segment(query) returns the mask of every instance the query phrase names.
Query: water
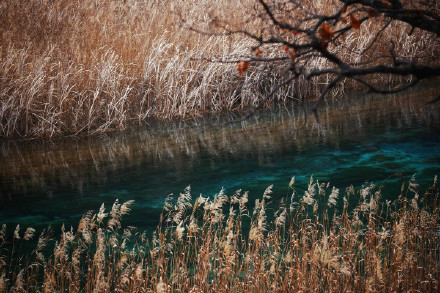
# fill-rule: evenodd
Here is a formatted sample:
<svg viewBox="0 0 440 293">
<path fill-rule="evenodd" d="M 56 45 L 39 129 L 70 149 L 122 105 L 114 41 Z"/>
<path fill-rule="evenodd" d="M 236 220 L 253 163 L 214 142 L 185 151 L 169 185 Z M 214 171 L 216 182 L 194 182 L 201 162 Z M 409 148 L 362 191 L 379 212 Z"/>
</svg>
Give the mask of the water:
<svg viewBox="0 0 440 293">
<path fill-rule="evenodd" d="M 145 230 L 156 226 L 165 197 L 172 192 L 176 196 L 191 184 L 192 196 L 217 194 L 223 187 L 229 196 L 238 189 L 249 191 L 251 200 L 260 197 L 266 188 L 273 183 L 275 199 L 287 196 L 290 177 L 296 176 L 296 189 L 300 192 L 306 188 L 311 175 L 321 182 L 328 182 L 342 190 L 352 184 L 357 188 L 368 181 L 384 185 L 383 199 L 393 199 L 398 194 L 401 185 L 415 175 L 421 191 L 431 184 L 435 175 L 440 173 L 440 103 L 427 104 L 439 91 L 435 88 L 425 88 L 394 96 L 355 96 L 322 106 L 319 115 L 319 123 L 311 114 L 310 107 L 293 105 L 266 110 L 236 125 L 220 126 L 228 117 L 220 116 L 209 119 L 166 124 L 154 123 L 128 133 L 116 133 L 90 138 L 68 138 L 56 141 L 1 141 L 0 166 L 0 222 L 12 227 L 19 223 L 24 227 L 31 226 L 40 231 L 49 224 L 56 229 L 63 224 L 76 226 L 81 215 L 89 209 L 97 210 L 103 202 L 109 209 L 116 198 L 122 202 L 131 199 L 135 200 L 133 211 L 123 222 Z"/>
</svg>

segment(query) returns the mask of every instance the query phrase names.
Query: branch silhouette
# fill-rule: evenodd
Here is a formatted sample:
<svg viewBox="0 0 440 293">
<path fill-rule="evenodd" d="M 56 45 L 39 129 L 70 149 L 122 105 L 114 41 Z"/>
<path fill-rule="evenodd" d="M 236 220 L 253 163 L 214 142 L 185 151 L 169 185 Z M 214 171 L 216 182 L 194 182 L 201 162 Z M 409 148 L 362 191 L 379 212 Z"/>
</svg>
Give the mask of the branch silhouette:
<svg viewBox="0 0 440 293">
<path fill-rule="evenodd" d="M 240 62 L 244 59 L 251 64 L 261 62 L 273 63 L 277 62 L 288 63 L 289 72 L 283 83 L 276 87 L 244 116 L 242 120 L 246 119 L 265 103 L 282 85 L 293 82 L 300 76 L 308 80 L 325 76 L 327 81 L 319 96 L 313 109 L 316 112 L 320 104 L 332 90 L 344 81 L 349 80 L 364 87 L 370 92 L 385 94 L 395 93 L 410 88 L 423 80 L 440 77 L 440 64 L 438 56 L 440 52 L 440 4 L 435 0 L 339 0 L 329 1 L 329 7 L 315 7 L 314 1 L 300 0 L 271 1 L 265 0 L 256 0 L 255 13 L 250 19 L 260 19 L 259 25 L 246 28 L 229 29 L 225 23 L 216 21 L 209 33 L 227 35 L 239 34 L 254 41 L 255 45 L 250 48 L 254 53 L 233 62 Z M 412 37 L 410 45 L 419 46 L 417 37 L 422 36 L 429 41 L 413 55 L 402 53 L 401 35 L 395 33 L 398 26 L 405 26 L 406 37 Z M 348 38 L 363 37 L 365 44 L 359 49 Z M 396 85 L 384 81 L 389 77 L 405 78 L 405 82 L 400 82 Z M 274 52 L 278 48 L 284 48 L 284 55 L 274 57 L 274 53 L 264 57 L 265 52 Z M 321 60 L 317 66 L 311 60 Z M 240 76 L 244 73 L 241 68 Z"/>
</svg>

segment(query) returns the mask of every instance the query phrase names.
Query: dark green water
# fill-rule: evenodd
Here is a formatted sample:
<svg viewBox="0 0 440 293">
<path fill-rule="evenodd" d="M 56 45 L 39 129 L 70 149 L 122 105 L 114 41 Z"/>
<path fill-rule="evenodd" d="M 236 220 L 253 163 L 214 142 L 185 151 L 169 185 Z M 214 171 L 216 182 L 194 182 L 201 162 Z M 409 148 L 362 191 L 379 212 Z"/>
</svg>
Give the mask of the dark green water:
<svg viewBox="0 0 440 293">
<path fill-rule="evenodd" d="M 192 196 L 217 194 L 223 186 L 229 196 L 237 189 L 250 191 L 250 200 L 260 198 L 267 186 L 274 184 L 274 198 L 286 196 L 290 177 L 296 176 L 296 189 L 301 192 L 306 187 L 311 175 L 321 182 L 328 182 L 342 190 L 349 185 L 360 186 L 366 182 L 384 184 L 383 198 L 393 199 L 399 193 L 401 185 L 414 175 L 422 190 L 431 184 L 435 175 L 440 173 L 440 103 L 426 104 L 438 94 L 438 89 L 426 87 L 415 91 L 394 96 L 356 97 L 325 105 L 320 109 L 319 124 L 306 106 L 291 105 L 262 112 L 239 124 L 224 126 L 217 126 L 228 118 L 224 117 L 185 122 L 151 125 L 128 133 L 89 138 L 67 138 L 61 141 L 1 142 L 0 165 L 0 223 L 5 223 L 12 228 L 18 223 L 23 227 L 31 226 L 40 231 L 50 223 L 56 229 L 63 224 L 76 226 L 81 215 L 89 209 L 97 210 L 103 202 L 109 209 L 116 198 L 122 202 L 131 199 L 136 200 L 132 212 L 123 222 L 145 230 L 156 226 L 165 197 L 172 192 L 176 196 L 191 184 Z"/>
</svg>

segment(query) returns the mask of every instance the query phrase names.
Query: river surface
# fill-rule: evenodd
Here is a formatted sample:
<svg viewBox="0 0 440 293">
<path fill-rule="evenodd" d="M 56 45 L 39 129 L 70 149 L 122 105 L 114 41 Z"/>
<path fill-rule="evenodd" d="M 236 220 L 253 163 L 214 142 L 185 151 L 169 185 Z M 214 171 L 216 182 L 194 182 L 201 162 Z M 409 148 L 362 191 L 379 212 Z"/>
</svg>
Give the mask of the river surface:
<svg viewBox="0 0 440 293">
<path fill-rule="evenodd" d="M 200 194 L 212 196 L 224 188 L 227 195 L 231 195 L 238 189 L 249 191 L 250 201 L 261 197 L 267 186 L 274 184 L 274 199 L 287 196 L 290 177 L 296 176 L 295 187 L 300 194 L 306 187 L 311 175 L 320 182 L 327 182 L 343 190 L 350 185 L 358 187 L 370 181 L 383 186 L 383 199 L 393 199 L 399 194 L 401 185 L 414 175 L 422 190 L 432 184 L 435 175 L 440 175 L 440 102 L 428 104 L 440 91 L 438 87 L 426 86 L 416 90 L 392 96 L 353 96 L 339 101 L 321 105 L 318 122 L 313 116 L 309 106 L 289 105 L 265 110 L 240 123 L 223 125 L 230 117 L 222 116 L 183 122 L 151 123 L 141 128 L 124 133 L 115 133 L 87 138 L 66 138 L 53 141 L 0 141 L 0 224 L 5 223 L 12 228 L 18 223 L 23 227 L 32 226 L 39 231 L 50 224 L 56 229 L 63 224 L 76 226 L 82 214 L 91 209 L 96 211 L 103 202 L 108 209 L 116 201 L 136 200 L 131 213 L 122 223 L 144 229 L 156 227 L 165 197 L 172 193 L 177 196 L 190 184 L 193 198 Z"/>
</svg>

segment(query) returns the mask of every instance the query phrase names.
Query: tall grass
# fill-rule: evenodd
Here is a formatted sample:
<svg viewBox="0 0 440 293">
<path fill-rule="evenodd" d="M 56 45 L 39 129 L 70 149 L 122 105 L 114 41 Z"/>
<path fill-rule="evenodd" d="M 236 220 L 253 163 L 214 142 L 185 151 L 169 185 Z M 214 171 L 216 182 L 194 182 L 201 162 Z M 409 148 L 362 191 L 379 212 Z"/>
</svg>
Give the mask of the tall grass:
<svg viewBox="0 0 440 293">
<path fill-rule="evenodd" d="M 230 26 L 256 29 L 265 23 L 248 20 L 255 12 L 253 0 L 242 1 L 232 0 L 209 1 L 79 0 L 40 1 L 2 0 L 0 6 L 0 137 L 50 137 L 61 134 L 93 133 L 125 128 L 130 125 L 141 125 L 149 116 L 164 119 L 184 119 L 197 117 L 207 112 L 244 109 L 256 104 L 261 97 L 272 91 L 273 87 L 282 80 L 282 76 L 290 64 L 254 64 L 242 79 L 238 78 L 235 63 L 208 62 L 202 58 L 238 60 L 250 54 L 251 41 L 240 36 L 212 36 L 195 33 L 188 28 L 206 29 L 220 19 Z M 386 38 L 399 38 L 398 46 L 402 55 L 411 58 L 423 52 L 431 52 L 437 41 L 428 34 L 415 33 L 409 37 L 407 27 L 403 25 L 394 25 Z M 282 101 L 312 97 L 322 88 L 322 84 L 301 80 L 277 92 L 270 100 Z M 355 51 L 346 50 L 347 58 L 354 58 L 371 37 L 369 33 L 375 30 L 374 24 L 369 24 L 361 33 L 350 35 L 346 41 L 348 47 Z M 317 59 L 312 61 L 318 66 L 324 61 Z"/>
<path fill-rule="evenodd" d="M 29 227 L 24 234 L 18 225 L 12 235 L 7 234 L 5 225 L 0 232 L 0 292 L 173 292 L 410 292 L 439 292 L 440 245 L 439 192 L 436 177 L 432 186 L 422 195 L 414 178 L 403 186 L 395 202 L 381 202 L 381 187 L 367 184 L 356 192 L 352 186 L 343 191 L 312 179 L 303 196 L 299 195 L 294 187 L 294 177 L 289 184 L 287 194 L 277 208 L 271 196 L 271 185 L 267 188 L 262 197 L 253 204 L 248 203 L 248 193 L 239 191 L 229 197 L 222 191 L 212 198 L 199 197 L 193 200 L 189 186 L 174 201 L 171 196 L 166 199 L 159 223 L 151 238 L 131 227 L 122 227 L 121 218 L 130 211 L 131 201 L 121 204 L 116 200 L 108 214 L 102 204 L 98 213 L 86 212 L 75 230 L 62 228 L 60 239 L 53 241 L 48 230 L 42 231 L 35 250 L 24 256 L 19 248 L 33 236 L 34 231 Z"/>
<path fill-rule="evenodd" d="M 335 104 L 331 103 L 321 111 L 319 124 L 310 114 L 311 110 L 308 104 L 301 108 L 294 104 L 286 106 L 275 107 L 270 119 L 263 113 L 257 113 L 249 120 L 237 125 L 226 127 L 211 127 L 211 123 L 219 124 L 226 119 L 236 119 L 235 115 L 225 118 L 221 115 L 214 119 L 202 119 L 180 122 L 164 123 L 118 134 L 110 134 L 75 140 L 69 138 L 56 141 L 55 145 L 45 142 L 37 143 L 33 142 L 19 143 L 12 141 L 0 141 L 0 159 L 4 168 L 0 168 L 0 200 L 12 200 L 23 194 L 32 195 L 38 194 L 43 190 L 53 191 L 68 186 L 75 192 L 83 193 L 88 187 L 106 182 L 108 174 L 112 174 L 119 168 L 128 168 L 140 171 L 144 165 L 174 167 L 185 172 L 193 169 L 202 161 L 201 154 L 206 153 L 213 157 L 228 161 L 250 156 L 254 156 L 263 163 L 271 156 L 271 152 L 280 152 L 287 147 L 297 149 L 299 153 L 307 152 L 309 143 L 320 146 L 330 145 L 338 149 L 341 142 L 341 135 L 346 135 L 355 140 L 365 140 L 364 134 L 371 125 L 379 125 L 386 128 L 398 126 L 403 129 L 422 126 L 433 128 L 440 124 L 440 112 L 437 104 L 425 105 L 437 95 L 438 87 L 429 88 L 424 86 L 412 92 L 400 93 L 387 99 L 374 95 L 352 96 Z M 118 180 L 112 175 L 113 180 Z"/>
</svg>

